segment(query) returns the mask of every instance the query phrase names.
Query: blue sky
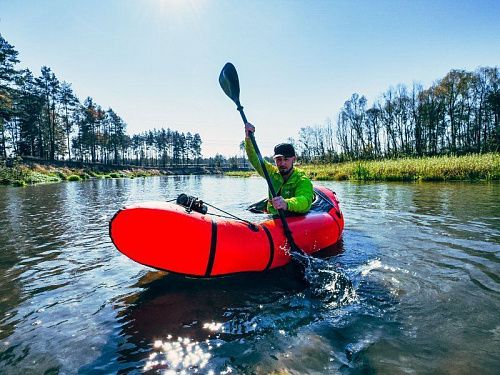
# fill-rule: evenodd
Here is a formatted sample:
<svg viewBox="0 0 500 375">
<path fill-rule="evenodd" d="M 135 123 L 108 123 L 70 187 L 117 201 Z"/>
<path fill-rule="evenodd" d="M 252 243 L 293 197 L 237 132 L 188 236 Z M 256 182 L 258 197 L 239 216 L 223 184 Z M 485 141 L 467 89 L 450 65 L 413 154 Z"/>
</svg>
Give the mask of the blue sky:
<svg viewBox="0 0 500 375">
<path fill-rule="evenodd" d="M 185 132 L 199 133 L 204 141 L 202 147 L 204 156 L 211 156 L 218 152 L 228 156 L 238 154 L 244 128 L 234 105 L 222 92 L 217 81 L 220 70 L 227 61 L 234 62 L 240 77 L 241 97 L 248 119 L 257 127 L 256 138 L 264 155 L 271 154 L 273 145 L 292 137 L 296 138 L 302 126 L 324 124 L 327 118 L 335 120 L 342 105 L 355 92 L 365 95 L 370 104 L 392 85 L 417 82 L 427 86 L 453 69 L 475 70 L 478 66 L 498 66 L 500 62 L 500 1 L 494 0 L 334 1 L 237 0 L 85 0 L 0 0 L 0 32 L 19 52 L 22 67 L 29 67 L 37 76 L 42 65 L 50 67 L 59 79 L 69 82 L 82 102 L 88 95 L 105 108 L 111 107 L 126 121 L 130 134 L 154 128 L 166 127 Z"/>
</svg>

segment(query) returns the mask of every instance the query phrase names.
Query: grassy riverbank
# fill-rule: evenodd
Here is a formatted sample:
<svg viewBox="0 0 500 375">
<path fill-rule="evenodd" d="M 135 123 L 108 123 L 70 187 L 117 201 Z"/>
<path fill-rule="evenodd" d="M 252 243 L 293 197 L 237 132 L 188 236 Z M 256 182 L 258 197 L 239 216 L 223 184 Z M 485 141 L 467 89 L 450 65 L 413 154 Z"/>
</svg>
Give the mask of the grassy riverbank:
<svg viewBox="0 0 500 375">
<path fill-rule="evenodd" d="M 161 174 L 159 170 L 151 170 L 135 169 L 115 171 L 102 171 L 98 169 L 86 168 L 81 169 L 49 166 L 43 166 L 38 164 L 30 165 L 17 165 L 13 167 L 7 167 L 0 164 L 0 185 L 24 186 L 45 183 L 51 183 L 65 181 L 78 181 L 95 178 L 129 178 L 153 176 Z"/>
<path fill-rule="evenodd" d="M 500 153 L 491 153 L 480 155 L 469 155 L 456 157 L 448 156 L 421 158 L 409 158 L 392 160 L 372 161 L 362 161 L 333 164 L 309 164 L 300 166 L 312 180 L 343 180 L 366 181 L 457 181 L 500 180 Z M 7 167 L 0 163 L 0 185 L 24 186 L 42 183 L 50 183 L 64 181 L 79 181 L 94 178 L 131 178 L 161 175 L 162 171 L 151 169 L 131 169 L 115 171 L 103 171 L 98 168 L 73 168 L 49 166 L 36 164 L 19 164 L 13 167 Z M 249 177 L 257 172 L 226 172 L 227 176 Z"/>
<path fill-rule="evenodd" d="M 362 161 L 332 164 L 309 164 L 300 166 L 313 180 L 345 180 L 368 181 L 450 181 L 459 180 L 466 181 L 489 180 L 500 180 L 500 152 L 479 155 L 453 156 L 445 156 L 422 158 L 408 158 L 392 160 L 372 161 Z M 256 172 L 232 172 L 226 174 L 233 176 L 250 176 Z"/>
</svg>

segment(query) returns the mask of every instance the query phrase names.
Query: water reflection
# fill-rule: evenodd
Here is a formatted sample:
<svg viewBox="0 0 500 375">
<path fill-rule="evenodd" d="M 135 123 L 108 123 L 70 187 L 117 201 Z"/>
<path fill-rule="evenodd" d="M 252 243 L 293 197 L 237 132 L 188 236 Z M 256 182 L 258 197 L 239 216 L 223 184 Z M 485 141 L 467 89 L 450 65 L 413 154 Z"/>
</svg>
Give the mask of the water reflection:
<svg viewBox="0 0 500 375">
<path fill-rule="evenodd" d="M 310 288 L 295 280 L 290 267 L 266 273 L 210 280 L 190 279 L 156 272 L 135 263 L 118 253 L 109 241 L 107 223 L 118 207 L 138 201 L 172 199 L 182 192 L 199 197 L 235 214 L 243 214 L 244 208 L 267 194 L 263 179 L 241 179 L 198 176 L 103 180 L 30 187 L 22 189 L 0 188 L 0 373 L 139 373 L 146 372 L 267 374 L 272 373 L 429 373 L 442 372 L 497 373 L 499 353 L 498 344 L 500 224 L 500 184 L 389 184 L 321 183 L 338 191 L 347 223 L 342 242 L 316 266 L 317 287 Z"/>
<path fill-rule="evenodd" d="M 167 369 L 164 374 L 174 374 L 179 373 L 183 374 L 192 373 L 197 373 L 205 368 L 211 356 L 209 352 L 211 349 L 209 342 L 201 343 L 192 341 L 186 337 L 178 337 L 177 340 L 172 340 L 172 336 L 168 336 L 165 341 L 160 340 L 156 340 L 153 345 L 154 351 L 149 356 L 143 369 L 145 371 Z"/>
<path fill-rule="evenodd" d="M 311 292 L 305 284 L 291 277 L 294 271 L 290 266 L 261 275 L 244 275 L 204 281 L 184 278 L 179 276 L 149 273 L 145 276 L 146 282 L 141 284 L 142 291 L 117 302 L 122 330 L 121 336 L 146 350 L 144 354 L 138 353 L 137 361 L 145 360 L 144 370 L 165 369 L 196 372 L 203 369 L 219 372 L 241 369 L 259 338 L 278 335 L 285 345 L 287 336 L 294 336 L 302 327 L 315 321 L 323 310 L 331 312 L 337 305 L 338 299 L 324 293 L 323 299 L 312 300 L 306 295 Z M 224 355 L 234 344 L 244 349 L 241 353 L 230 358 Z M 347 295 L 340 285 L 328 284 L 324 292 L 331 287 L 335 294 Z M 290 351 L 288 347 L 283 358 L 289 360 Z M 131 353 L 127 350 L 123 354 L 130 360 Z M 334 298 L 337 303 L 330 303 Z"/>
</svg>

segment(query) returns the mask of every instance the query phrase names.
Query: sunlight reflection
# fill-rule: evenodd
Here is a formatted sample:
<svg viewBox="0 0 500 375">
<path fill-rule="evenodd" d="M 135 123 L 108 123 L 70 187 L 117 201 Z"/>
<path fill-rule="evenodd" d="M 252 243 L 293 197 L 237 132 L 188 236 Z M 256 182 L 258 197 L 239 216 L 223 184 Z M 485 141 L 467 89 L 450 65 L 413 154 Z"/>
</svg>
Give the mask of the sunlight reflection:
<svg viewBox="0 0 500 375">
<path fill-rule="evenodd" d="M 210 352 L 211 346 L 207 343 L 201 343 L 193 341 L 188 338 L 178 337 L 177 340 L 171 340 L 171 336 L 166 340 L 156 340 L 153 345 L 155 351 L 151 353 L 144 367 L 143 371 L 157 370 L 162 369 L 167 370 L 164 374 L 184 374 L 196 372 L 206 367 L 211 356 Z M 208 371 L 208 374 L 214 371 Z"/>
<path fill-rule="evenodd" d="M 213 332 L 222 332 L 224 331 L 223 327 L 223 323 L 218 323 L 212 322 L 210 323 L 204 323 L 203 328 L 206 329 L 207 329 Z"/>
</svg>

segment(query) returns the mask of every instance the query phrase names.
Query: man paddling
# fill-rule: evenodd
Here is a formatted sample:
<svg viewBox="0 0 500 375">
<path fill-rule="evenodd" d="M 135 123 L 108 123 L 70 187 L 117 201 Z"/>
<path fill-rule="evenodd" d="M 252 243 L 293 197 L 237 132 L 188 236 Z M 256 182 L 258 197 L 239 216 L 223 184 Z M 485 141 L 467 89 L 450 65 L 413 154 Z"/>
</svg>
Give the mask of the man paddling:
<svg viewBox="0 0 500 375">
<path fill-rule="evenodd" d="M 272 214 L 276 214 L 280 208 L 281 209 L 297 213 L 305 213 L 309 211 L 313 200 L 314 194 L 311 180 L 307 177 L 303 171 L 294 167 L 296 156 L 293 145 L 286 143 L 282 143 L 275 146 L 273 158 L 275 162 L 275 166 L 268 162 L 264 161 L 265 166 L 271 179 L 272 184 L 277 194 L 275 198 L 270 195 L 267 205 L 267 211 Z M 245 123 L 245 147 L 248 159 L 259 175 L 264 176 L 258 157 L 253 147 L 249 134 L 255 132 L 255 127 L 249 123 Z"/>
</svg>

